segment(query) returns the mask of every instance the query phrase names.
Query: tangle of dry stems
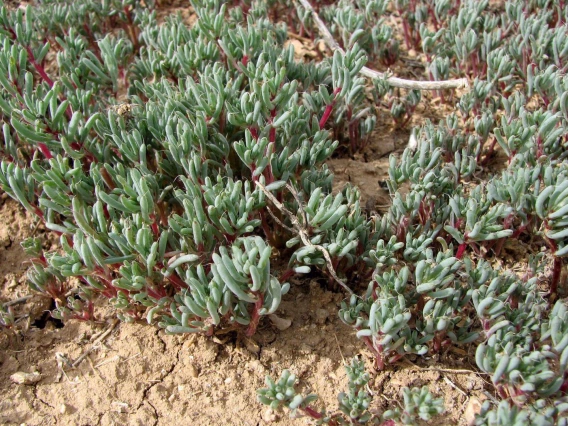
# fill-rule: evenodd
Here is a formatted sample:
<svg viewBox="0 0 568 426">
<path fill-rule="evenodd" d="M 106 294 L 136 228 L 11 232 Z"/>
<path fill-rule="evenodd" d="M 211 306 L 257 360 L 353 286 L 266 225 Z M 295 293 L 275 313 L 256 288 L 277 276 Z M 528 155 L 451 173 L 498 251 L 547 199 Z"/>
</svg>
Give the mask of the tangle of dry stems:
<svg viewBox="0 0 568 426">
<path fill-rule="evenodd" d="M 314 244 L 310 240 L 308 232 L 295 215 L 291 212 L 270 193 L 261 183 L 257 181 L 256 184 L 277 209 L 279 210 L 287 216 L 292 224 L 293 230 L 301 239 L 305 246 L 312 247 L 321 252 L 325 259 L 330 274 L 337 283 L 346 291 L 350 294 L 354 293 L 338 276 L 333 266 L 330 254 L 323 246 Z M 290 185 L 286 183 L 286 187 L 291 193 L 297 201 L 304 224 L 308 223 L 306 215 L 301 201 L 295 189 Z M 275 217 L 270 210 L 269 211 L 273 218 Z M 282 224 L 286 228 L 290 230 L 290 228 Z M 277 222 L 281 224 L 281 221 L 277 220 Z"/>
</svg>

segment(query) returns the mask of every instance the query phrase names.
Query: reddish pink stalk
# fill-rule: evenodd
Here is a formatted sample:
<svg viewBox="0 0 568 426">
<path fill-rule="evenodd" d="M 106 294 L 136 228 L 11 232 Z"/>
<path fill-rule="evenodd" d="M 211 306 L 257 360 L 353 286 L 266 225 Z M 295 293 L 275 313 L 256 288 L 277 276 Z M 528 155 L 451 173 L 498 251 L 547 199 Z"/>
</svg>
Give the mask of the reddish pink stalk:
<svg viewBox="0 0 568 426">
<path fill-rule="evenodd" d="M 327 106 L 321 119 L 320 120 L 319 124 L 320 130 L 323 129 L 331 114 L 335 103 L 335 101 L 334 100 L 331 104 L 327 105 Z"/>
<path fill-rule="evenodd" d="M 550 285 L 550 291 L 551 295 L 556 295 L 558 290 L 558 286 L 560 279 L 561 274 L 562 262 L 561 258 L 554 256 L 553 272 Z"/>
<path fill-rule="evenodd" d="M 53 156 L 45 143 L 40 142 L 39 144 L 38 142 L 38 148 L 46 158 L 48 160 L 53 158 Z"/>
<path fill-rule="evenodd" d="M 308 406 L 307 407 L 301 408 L 306 414 L 314 419 L 320 419 L 323 417 L 321 413 L 318 412 L 312 408 Z"/>
<path fill-rule="evenodd" d="M 43 220 L 44 220 L 44 216 L 42 211 L 37 207 L 34 208 L 34 213 Z"/>
<path fill-rule="evenodd" d="M 152 231 L 155 236 L 159 236 L 160 234 L 159 228 L 154 214 L 151 214 L 150 217 L 153 221 L 151 225 L 151 227 Z"/>
<path fill-rule="evenodd" d="M 460 244 L 457 251 L 456 256 L 457 259 L 462 259 L 463 256 L 465 252 L 467 245 L 465 242 Z"/>
<path fill-rule="evenodd" d="M 248 337 L 250 337 L 255 333 L 258 326 L 260 320 L 260 316 L 259 312 L 264 302 L 264 295 L 259 292 L 255 292 L 255 294 L 258 298 L 254 306 L 253 311 L 251 315 L 251 321 L 247 329 L 245 335 Z"/>
<path fill-rule="evenodd" d="M 163 298 L 167 296 L 167 295 L 164 289 L 155 290 L 150 287 L 147 287 L 146 289 L 148 296 L 158 300 Z"/>
<path fill-rule="evenodd" d="M 183 289 L 183 288 L 187 288 L 187 285 L 181 280 L 179 276 L 174 272 L 173 274 L 168 277 L 168 280 L 173 284 L 176 289 L 176 291 L 179 291 Z"/>
<path fill-rule="evenodd" d="M 286 281 L 294 275 L 295 273 L 293 269 L 288 269 L 290 270 L 285 271 L 280 275 L 279 280 L 280 282 L 284 282 Z"/>
<path fill-rule="evenodd" d="M 269 142 L 274 143 L 276 140 L 276 129 L 275 127 L 271 127 L 269 134 Z M 276 115 L 276 110 L 275 108 L 271 110 L 271 116 L 270 123 L 272 123 Z"/>
<path fill-rule="evenodd" d="M 332 102 L 326 106 L 326 108 L 322 117 L 320 120 L 319 124 L 320 130 L 323 129 L 329 118 L 333 110 L 334 106 L 336 102 L 337 96 L 341 90 L 341 88 L 336 88 L 333 93 L 334 94 L 334 98 Z"/>
<path fill-rule="evenodd" d="M 43 66 L 42 66 L 35 61 L 35 58 L 31 49 L 29 46 L 25 46 L 26 50 L 28 54 L 28 58 L 30 62 L 34 67 L 38 73 L 42 78 L 50 87 L 50 89 L 54 85 L 53 81 L 47 74 Z"/>
<path fill-rule="evenodd" d="M 550 294 L 553 298 L 557 295 L 558 285 L 560 280 L 562 265 L 562 261 L 560 257 L 554 256 L 553 272 L 550 283 Z M 552 253 L 556 252 L 558 248 L 556 242 L 548 238 L 546 238 L 549 247 Z M 548 228 L 548 224 L 545 224 L 547 228 Z"/>
<path fill-rule="evenodd" d="M 562 395 L 566 395 L 568 392 L 568 377 L 567 373 L 564 373 L 564 381 L 559 390 L 561 390 L 560 391 Z"/>
</svg>

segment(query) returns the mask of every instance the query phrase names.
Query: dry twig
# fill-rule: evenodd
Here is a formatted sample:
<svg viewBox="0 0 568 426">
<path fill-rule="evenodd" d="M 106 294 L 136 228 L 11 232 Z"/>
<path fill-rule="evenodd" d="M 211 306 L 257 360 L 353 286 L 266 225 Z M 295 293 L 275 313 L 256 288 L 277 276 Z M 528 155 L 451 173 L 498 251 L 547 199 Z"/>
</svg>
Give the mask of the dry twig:
<svg viewBox="0 0 568 426">
<path fill-rule="evenodd" d="M 119 320 L 115 319 L 105 332 L 99 336 L 87 351 L 85 352 L 78 358 L 73 362 L 72 367 L 74 368 L 78 366 L 95 348 L 99 344 L 112 332 L 119 322 Z"/>
<path fill-rule="evenodd" d="M 21 297 L 7 302 L 3 304 L 4 309 L 5 308 L 19 304 L 24 303 L 31 299 L 34 296 L 32 295 L 27 295 L 22 297 Z"/>
<path fill-rule="evenodd" d="M 386 79 L 391 86 L 406 89 L 429 90 L 435 90 L 459 88 L 468 88 L 469 84 L 466 78 L 452 80 L 438 81 L 416 81 L 403 79 L 391 76 Z M 335 40 L 323 21 L 321 19 L 308 0 L 297 0 L 307 11 L 311 12 L 313 18 L 323 39 L 330 49 L 339 51 L 345 53 L 344 51 Z M 385 74 L 371 69 L 367 67 L 363 67 L 360 73 L 367 77 L 373 79 L 380 79 L 385 78 Z"/>
<path fill-rule="evenodd" d="M 451 369 L 447 368 L 427 367 L 421 367 L 407 360 L 406 361 L 407 365 L 409 365 L 412 370 L 421 371 L 432 371 L 441 373 L 456 374 L 472 374 L 481 376 L 482 375 L 488 375 L 488 373 L 478 371 L 463 369 Z"/>
<path fill-rule="evenodd" d="M 298 218 L 273 196 L 273 194 L 266 190 L 265 186 L 257 181 L 256 184 L 265 194 L 268 199 L 273 203 L 275 207 L 287 216 L 290 220 L 293 226 L 294 230 L 300 237 L 305 246 L 313 247 L 314 248 L 322 253 L 326 261 L 329 272 L 336 282 L 346 291 L 350 294 L 354 293 L 337 275 L 333 266 L 331 258 L 328 251 L 323 246 L 314 244 L 310 241 L 308 233 L 306 229 L 298 220 Z M 286 187 L 292 194 L 298 202 L 300 211 L 304 220 L 304 223 L 307 224 L 307 219 L 300 200 L 296 191 L 287 183 Z"/>
<path fill-rule="evenodd" d="M 459 392 L 465 397 L 467 398 L 468 396 L 469 395 L 458 386 L 448 378 L 444 376 L 443 378 L 446 383 L 451 387 L 458 391 Z"/>
</svg>

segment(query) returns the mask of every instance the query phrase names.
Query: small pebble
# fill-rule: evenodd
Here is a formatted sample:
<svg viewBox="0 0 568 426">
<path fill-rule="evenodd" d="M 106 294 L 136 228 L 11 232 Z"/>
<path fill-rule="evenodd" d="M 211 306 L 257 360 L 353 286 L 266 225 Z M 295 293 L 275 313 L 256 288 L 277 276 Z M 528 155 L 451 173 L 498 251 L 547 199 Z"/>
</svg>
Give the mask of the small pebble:
<svg viewBox="0 0 568 426">
<path fill-rule="evenodd" d="M 197 378 L 199 375 L 199 370 L 196 366 L 192 364 L 188 364 L 188 371 L 190 376 L 194 378 Z"/>
<path fill-rule="evenodd" d="M 268 409 L 264 411 L 262 415 L 262 419 L 266 422 L 269 423 L 273 422 L 277 420 L 277 416 L 276 415 L 272 409 L 268 408 Z"/>
<path fill-rule="evenodd" d="M 254 340 L 250 339 L 246 339 L 245 342 L 245 346 L 248 351 L 252 353 L 257 354 L 260 352 L 260 347 Z"/>
<path fill-rule="evenodd" d="M 470 398 L 467 406 L 464 412 L 464 418 L 468 426 L 473 426 L 475 423 L 475 419 L 476 415 L 480 413 L 482 405 L 480 401 L 476 397 Z"/>
<path fill-rule="evenodd" d="M 321 309 L 316 309 L 315 314 L 315 320 L 317 324 L 324 324 L 328 317 L 329 317 L 329 313 L 327 310 L 323 309 L 319 308 Z"/>
<path fill-rule="evenodd" d="M 290 319 L 282 318 L 274 314 L 269 314 L 269 318 L 272 323 L 277 329 L 281 331 L 285 330 L 291 326 L 292 322 Z"/>
<path fill-rule="evenodd" d="M 36 371 L 32 373 L 18 372 L 11 375 L 10 378 L 13 382 L 17 384 L 30 385 L 37 383 L 41 380 L 41 374 Z"/>
</svg>

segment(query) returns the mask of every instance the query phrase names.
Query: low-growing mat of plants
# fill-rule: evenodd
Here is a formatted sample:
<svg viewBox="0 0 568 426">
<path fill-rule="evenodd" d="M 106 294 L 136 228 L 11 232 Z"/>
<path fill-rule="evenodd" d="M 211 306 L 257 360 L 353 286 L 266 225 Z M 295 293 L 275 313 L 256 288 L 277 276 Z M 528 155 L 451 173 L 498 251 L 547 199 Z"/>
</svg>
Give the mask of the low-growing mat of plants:
<svg viewBox="0 0 568 426">
<path fill-rule="evenodd" d="M 0 423 L 21 425 L 201 424 L 220 425 L 361 424 L 568 425 L 568 78 L 568 6 L 564 0 L 495 1 L 425 0 L 278 1 L 41 0 L 0 3 L 0 189 Z"/>
</svg>

